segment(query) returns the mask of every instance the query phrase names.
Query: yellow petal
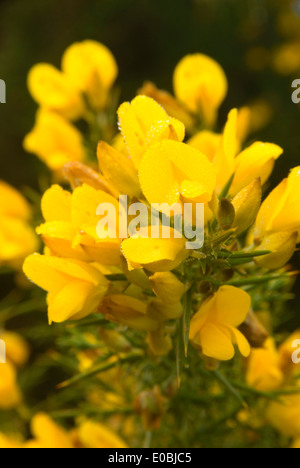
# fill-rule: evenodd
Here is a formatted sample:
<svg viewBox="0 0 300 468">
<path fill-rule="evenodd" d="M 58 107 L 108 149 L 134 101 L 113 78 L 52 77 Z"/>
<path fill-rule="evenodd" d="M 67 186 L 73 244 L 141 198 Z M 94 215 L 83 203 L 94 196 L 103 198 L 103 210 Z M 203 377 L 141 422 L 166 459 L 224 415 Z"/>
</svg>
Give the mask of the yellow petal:
<svg viewBox="0 0 300 468">
<path fill-rule="evenodd" d="M 117 77 L 118 71 L 117 64 L 112 54 L 108 48 L 99 42 L 90 40 L 84 40 L 86 41 L 74 43 L 65 50 L 62 61 L 62 69 L 70 79 L 74 85 L 83 91 L 88 91 L 93 81 L 93 75 L 96 73 L 102 85 L 106 90 L 110 88 Z"/>
<path fill-rule="evenodd" d="M 175 275 L 169 272 L 158 272 L 149 278 L 152 287 L 155 293 L 160 299 L 166 303 L 170 304 L 174 304 L 179 303 L 185 291 L 185 286 L 179 280 Z"/>
<path fill-rule="evenodd" d="M 218 63 L 209 57 L 202 54 L 195 54 L 184 57 L 177 66 L 174 73 L 174 88 L 176 97 L 188 107 L 193 113 L 201 113 L 204 119 L 208 125 L 214 124 L 217 110 L 227 94 L 227 80 L 224 71 Z"/>
<path fill-rule="evenodd" d="M 196 150 L 183 143 L 167 140 L 165 140 L 147 149 L 142 161 L 139 174 L 141 186 L 144 194 L 150 203 L 167 203 L 171 205 L 179 201 L 180 191 L 185 198 L 197 198 L 198 202 L 206 202 L 210 200 L 215 186 L 216 179 L 213 167 L 208 158 Z"/>
<path fill-rule="evenodd" d="M 28 257 L 25 261 L 23 269 L 27 277 L 33 282 L 46 291 L 53 291 L 55 292 L 61 289 L 69 282 L 76 279 L 91 283 L 96 286 L 101 283 L 105 285 L 107 283 L 103 275 L 99 271 L 89 264 L 72 259 L 66 259 L 48 256 L 44 256 L 37 254 L 35 254 Z"/>
<path fill-rule="evenodd" d="M 232 194 L 235 194 L 244 187 L 252 182 L 252 181 L 260 176 L 262 185 L 266 183 L 273 169 L 276 160 L 280 157 L 284 150 L 275 144 L 267 143 L 257 142 L 239 154 L 235 160 L 235 177 L 230 190 Z"/>
<path fill-rule="evenodd" d="M 119 126 L 127 147 L 129 153 L 136 168 L 139 169 L 140 162 L 146 147 L 146 137 L 152 126 L 158 122 L 168 119 L 168 116 L 164 109 L 154 100 L 145 96 L 138 96 L 130 103 L 123 103 L 120 107 L 118 111 Z"/>
<path fill-rule="evenodd" d="M 297 243 L 298 236 L 297 232 L 293 233 L 289 232 L 279 233 L 272 234 L 264 238 L 262 242 L 257 249 L 264 251 L 271 251 L 271 254 L 256 258 L 256 263 L 260 266 L 264 268 L 273 269 L 277 269 L 281 268 L 286 265 L 291 258 L 295 251 Z"/>
<path fill-rule="evenodd" d="M 49 293 L 48 298 L 48 310 L 49 322 L 61 323 L 70 319 L 77 320 L 85 317 L 94 312 L 101 302 L 107 290 L 106 285 L 98 285 L 97 288 L 91 283 L 79 280 L 73 280 L 67 283 L 61 290 L 55 293 Z"/>
<path fill-rule="evenodd" d="M 23 220 L 29 220 L 31 217 L 31 210 L 29 205 L 25 198 L 13 187 L 9 185 L 4 181 L 0 181 L 0 210 L 1 216 L 17 217 Z"/>
<path fill-rule="evenodd" d="M 250 345 L 244 335 L 237 329 L 233 327 L 230 327 L 230 331 L 231 331 L 234 337 L 234 338 L 233 342 L 236 343 L 239 349 L 241 354 L 245 357 L 249 357 L 251 350 Z"/>
<path fill-rule="evenodd" d="M 117 223 L 117 232 L 118 234 L 119 206 L 117 200 L 110 195 L 100 190 L 96 190 L 88 185 L 85 184 L 80 187 L 76 188 L 72 196 L 72 220 L 75 227 L 94 238 L 95 240 L 99 239 L 97 232 L 97 228 L 99 221 L 104 217 L 97 215 L 97 210 L 100 204 L 109 204 L 114 208 L 117 219 L 111 221 Z"/>
<path fill-rule="evenodd" d="M 216 313 L 215 318 L 222 323 L 230 325 L 236 327 L 242 324 L 247 316 L 251 306 L 251 299 L 249 294 L 241 289 L 231 286 L 222 286 L 218 291 L 216 295 Z"/>
<path fill-rule="evenodd" d="M 52 421 L 50 417 L 43 413 L 37 413 L 33 418 L 31 424 L 31 429 L 33 434 L 36 438 L 38 443 L 45 448 L 73 448 L 73 443 L 72 445 L 71 439 L 65 431 L 59 426 Z"/>
<path fill-rule="evenodd" d="M 84 113 L 84 103 L 77 89 L 72 83 L 70 79 L 50 64 L 41 63 L 31 68 L 28 78 L 28 87 L 31 94 L 38 104 L 47 109 L 55 111 L 69 119 L 74 120 L 78 119 Z"/>
<path fill-rule="evenodd" d="M 103 141 L 98 144 L 97 153 L 99 167 L 106 180 L 110 182 L 114 186 L 115 186 L 121 195 L 125 195 L 139 197 L 141 193 L 138 176 L 131 160 L 126 156 Z"/>
<path fill-rule="evenodd" d="M 43 109 L 38 111 L 36 119 L 36 123 L 33 129 L 25 138 L 23 143 L 24 149 L 28 152 L 35 154 L 54 171 L 61 171 L 64 165 L 70 161 L 83 161 L 86 156 L 82 135 L 76 127 L 70 124 L 67 120 L 57 113 Z"/>
<path fill-rule="evenodd" d="M 240 191 L 232 201 L 233 206 L 235 211 L 235 218 L 234 222 L 233 227 L 237 228 L 236 235 L 238 235 L 244 232 L 251 226 L 254 224 L 260 208 L 262 196 L 262 190 L 261 183 L 260 179 L 255 179 L 254 181 Z"/>
<path fill-rule="evenodd" d="M 206 155 L 211 162 L 213 162 L 215 158 L 219 144 L 220 146 L 221 135 L 217 134 L 213 132 L 204 130 L 198 133 L 188 141 L 188 144 L 202 153 Z"/>
<path fill-rule="evenodd" d="M 41 204 L 42 211 L 44 219 L 48 222 L 55 221 L 63 221 L 67 222 L 71 221 L 71 194 L 62 189 L 59 185 L 54 185 L 44 193 Z"/>
<path fill-rule="evenodd" d="M 238 113 L 237 109 L 232 109 L 228 116 L 228 119 L 223 132 L 222 136 L 215 158 L 214 164 L 217 176 L 217 192 L 219 193 L 224 187 L 234 172 L 234 165 L 235 157 L 237 153 L 238 149 L 237 130 L 237 125 Z"/>
<path fill-rule="evenodd" d="M 91 421 L 85 421 L 79 428 L 78 434 L 81 442 L 85 448 L 107 448 L 111 449 L 124 448 L 128 448 L 127 444 L 119 437 L 112 431 L 107 427 L 99 423 Z"/>
<path fill-rule="evenodd" d="M 137 237 L 125 240 L 122 244 L 122 251 L 127 261 L 134 268 L 140 268 L 144 265 L 148 269 L 153 272 L 160 271 L 169 271 L 175 268 L 187 257 L 188 253 L 185 249 L 185 239 L 157 239 Z"/>
<path fill-rule="evenodd" d="M 212 323 L 208 323 L 200 330 L 200 341 L 202 349 L 203 354 L 208 357 L 223 361 L 230 360 L 234 357 L 235 351 L 230 338 L 230 333 L 228 333 L 214 324 Z"/>
</svg>

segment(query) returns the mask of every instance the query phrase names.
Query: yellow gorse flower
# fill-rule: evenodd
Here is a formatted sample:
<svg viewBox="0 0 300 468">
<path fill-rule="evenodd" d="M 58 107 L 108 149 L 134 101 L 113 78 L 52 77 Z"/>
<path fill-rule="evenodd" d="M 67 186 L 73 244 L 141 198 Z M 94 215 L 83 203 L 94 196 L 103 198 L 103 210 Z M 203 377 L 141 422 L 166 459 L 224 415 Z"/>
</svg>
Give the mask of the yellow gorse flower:
<svg viewBox="0 0 300 468">
<path fill-rule="evenodd" d="M 38 245 L 38 241 L 29 223 L 31 216 L 31 209 L 25 198 L 16 190 L 1 180 L 0 182 L 0 264 L 18 268 L 20 267 L 25 257 L 36 250 Z"/>
<path fill-rule="evenodd" d="M 48 307 L 49 323 L 55 322 L 59 323 L 71 319 L 76 320 L 84 317 L 95 311 L 107 291 L 108 283 L 102 273 L 97 269 L 97 265 L 92 265 L 73 259 L 62 259 L 57 257 L 45 256 L 34 254 L 26 259 L 24 266 L 24 272 L 28 278 L 43 289 L 48 292 Z"/>
<path fill-rule="evenodd" d="M 247 368 L 246 379 L 249 385 L 261 391 L 270 391 L 278 389 L 283 384 L 284 376 L 279 364 L 279 355 L 276 349 L 273 338 L 269 338 L 262 349 L 252 349 Z"/>
<path fill-rule="evenodd" d="M 216 112 L 226 96 L 228 86 L 226 77 L 224 71 L 218 63 L 209 57 L 202 54 L 195 54 L 184 57 L 177 66 L 174 73 L 174 88 L 176 97 L 191 111 L 196 114 L 200 114 L 204 119 L 205 123 L 209 126 L 215 123 L 216 116 Z"/>
<path fill-rule="evenodd" d="M 63 55 L 62 64 L 62 69 L 75 87 L 87 95 L 92 107 L 96 109 L 102 109 L 107 103 L 108 94 L 118 74 L 118 68 L 115 60 L 109 49 L 104 45 L 92 40 L 86 40 L 86 41 L 75 43 L 68 48 Z"/>
<path fill-rule="evenodd" d="M 28 152 L 36 154 L 52 171 L 60 171 L 68 161 L 84 161 L 86 156 L 81 133 L 65 119 L 57 113 L 48 111 L 43 109 L 38 112 L 35 126 L 32 131 L 28 134 L 24 140 L 24 149 Z"/>
<path fill-rule="evenodd" d="M 169 117 L 165 110 L 154 100 L 145 96 L 138 96 L 130 103 L 123 103 L 118 110 L 119 127 L 122 134 L 129 154 L 136 168 L 139 169 L 140 164 L 146 149 L 155 143 L 165 139 L 169 139 L 179 141 L 183 141 L 185 136 L 185 127 L 179 120 Z"/>
<path fill-rule="evenodd" d="M 84 102 L 77 87 L 73 84 L 71 79 L 53 66 L 45 63 L 42 63 L 34 66 L 31 70 L 28 77 L 28 87 L 32 96 L 39 105 L 47 110 L 56 112 L 68 119 L 75 120 L 79 118 L 84 114 L 85 110 Z"/>
<path fill-rule="evenodd" d="M 300 211 L 299 207 L 300 195 L 300 187 L 299 183 L 300 177 L 300 167 L 296 167 L 291 172 L 288 178 L 284 179 L 272 192 L 263 203 L 257 218 L 255 233 L 255 237 L 262 238 L 265 234 L 269 234 L 289 231 L 292 232 L 298 232 L 298 240 L 300 233 Z"/>
<path fill-rule="evenodd" d="M 243 356 L 247 357 L 250 353 L 250 345 L 237 327 L 243 323 L 247 316 L 251 305 L 251 300 L 248 294 L 240 289 L 230 286 L 222 286 L 216 294 L 205 301 L 191 321 L 190 336 L 190 340 L 195 347 L 201 350 L 204 355 L 219 360 L 229 360 L 233 358 L 235 353 L 233 344 L 237 344 L 239 349 Z"/>
</svg>

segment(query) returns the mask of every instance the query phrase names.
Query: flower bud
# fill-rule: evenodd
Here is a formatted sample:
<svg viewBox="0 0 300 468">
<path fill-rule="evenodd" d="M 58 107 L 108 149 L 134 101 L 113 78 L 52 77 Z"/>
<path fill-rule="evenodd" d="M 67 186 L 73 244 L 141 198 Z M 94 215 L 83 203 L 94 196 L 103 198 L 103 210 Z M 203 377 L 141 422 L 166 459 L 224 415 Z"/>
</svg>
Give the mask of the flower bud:
<svg viewBox="0 0 300 468">
<path fill-rule="evenodd" d="M 183 312 L 182 304 L 179 302 L 175 304 L 169 305 L 165 303 L 158 299 L 154 299 L 148 306 L 147 314 L 154 320 L 161 321 L 172 320 L 180 318 L 182 316 Z"/>
<path fill-rule="evenodd" d="M 236 234 L 239 235 L 245 231 L 254 223 L 260 208 L 262 193 L 261 183 L 260 179 L 256 179 L 249 185 L 240 191 L 233 200 L 232 204 L 235 210 L 235 218 L 233 226 L 237 228 Z"/>
<path fill-rule="evenodd" d="M 168 304 L 173 305 L 177 304 L 181 299 L 185 291 L 185 287 L 172 272 L 158 272 L 149 278 L 153 290 L 159 299 Z"/>
<path fill-rule="evenodd" d="M 226 199 L 222 199 L 220 202 L 219 206 L 218 215 L 218 221 L 220 226 L 223 230 L 227 230 L 230 229 L 235 219 L 235 210 L 233 205 L 230 201 Z"/>
<path fill-rule="evenodd" d="M 168 354 L 172 349 L 173 345 L 172 346 L 172 341 L 170 337 L 166 332 L 164 328 L 152 332 L 148 333 L 147 341 L 150 349 L 152 353 L 156 356 L 164 356 Z"/>
<path fill-rule="evenodd" d="M 148 431 L 156 430 L 160 428 L 161 421 L 165 411 L 165 399 L 162 395 L 160 389 L 156 386 L 154 389 L 141 392 L 137 397 L 134 402 L 134 407 L 135 411 L 141 415 L 145 429 Z"/>
<path fill-rule="evenodd" d="M 113 322 L 122 324 L 139 331 L 153 331 L 158 328 L 158 324 L 147 312 L 147 307 L 145 303 L 133 297 L 122 295 L 112 295 L 105 298 L 100 308 L 100 312 L 104 313 L 107 319 Z"/>
<path fill-rule="evenodd" d="M 113 148 L 104 141 L 100 141 L 97 150 L 97 155 L 100 169 L 106 180 L 118 190 L 121 195 L 124 194 L 131 196 L 140 197 L 141 191 L 138 178 L 137 173 L 131 160 L 127 156 Z"/>
</svg>

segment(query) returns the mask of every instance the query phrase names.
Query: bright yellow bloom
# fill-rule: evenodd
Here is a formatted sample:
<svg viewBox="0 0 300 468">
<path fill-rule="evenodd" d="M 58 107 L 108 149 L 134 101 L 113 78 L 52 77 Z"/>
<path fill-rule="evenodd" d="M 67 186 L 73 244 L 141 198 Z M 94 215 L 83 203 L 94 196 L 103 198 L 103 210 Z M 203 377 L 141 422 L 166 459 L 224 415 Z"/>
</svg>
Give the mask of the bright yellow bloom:
<svg viewBox="0 0 300 468">
<path fill-rule="evenodd" d="M 121 242 L 118 238 L 114 239 L 106 238 L 100 239 L 97 234 L 97 226 L 102 217 L 96 214 L 98 206 L 103 203 L 108 203 L 115 207 L 118 220 L 119 212 L 119 206 L 115 198 L 100 190 L 97 190 L 85 184 L 77 188 L 72 194 L 55 185 L 50 188 L 44 195 L 42 201 L 42 210 L 46 223 L 40 226 L 37 231 L 42 237 L 44 242 L 54 254 L 60 257 L 71 258 L 89 262 L 96 261 L 102 264 L 117 265 L 121 263 Z"/>
<path fill-rule="evenodd" d="M 139 198 L 141 194 L 141 190 L 138 177 L 137 172 L 131 160 L 125 155 L 115 149 L 103 141 L 98 144 L 97 153 L 100 171 L 108 182 L 112 184 L 118 191 L 120 195 L 134 196 Z"/>
<path fill-rule="evenodd" d="M 266 183 L 272 172 L 275 162 L 283 152 L 282 148 L 274 144 L 268 143 L 257 142 L 239 153 L 240 147 L 239 134 L 239 114 L 236 108 L 229 113 L 228 119 L 223 132 L 220 143 L 215 155 L 214 164 L 217 175 L 217 192 L 219 193 L 234 174 L 234 178 L 229 192 L 234 195 L 254 180 L 260 178 L 263 186 Z"/>
<path fill-rule="evenodd" d="M 161 272 L 170 271 L 176 268 L 188 256 L 188 252 L 185 247 L 186 241 L 184 238 L 174 238 L 174 230 L 170 229 L 170 238 L 158 238 L 144 237 L 142 232 L 137 236 L 124 240 L 122 244 L 122 251 L 124 256 L 127 261 L 130 270 L 134 269 L 145 268 L 152 272 Z"/>
<path fill-rule="evenodd" d="M 65 259 L 35 254 L 28 257 L 24 264 L 24 272 L 29 279 L 43 289 L 48 292 L 48 314 L 50 323 L 55 322 L 60 323 L 70 319 L 76 320 L 85 317 L 94 312 L 101 302 L 107 291 L 108 283 L 102 273 L 97 269 L 96 265 L 89 264 L 73 259 Z"/>
<path fill-rule="evenodd" d="M 4 410 L 8 410 L 13 408 L 17 406 L 21 403 L 22 398 L 17 382 L 17 374 L 15 368 L 11 362 L 7 362 L 4 364 L 0 364 L 0 409 Z"/>
<path fill-rule="evenodd" d="M 45 63 L 41 63 L 34 66 L 30 71 L 28 77 L 28 87 L 32 96 L 39 105 L 44 108 L 58 113 L 68 119 L 75 120 L 79 118 L 84 114 L 85 110 L 84 102 L 77 88 L 73 84 L 71 79 L 53 66 Z"/>
<path fill-rule="evenodd" d="M 37 115 L 35 127 L 26 137 L 24 141 L 24 149 L 28 152 L 36 154 L 52 171 L 60 171 L 68 161 L 83 161 L 85 158 L 85 152 L 83 144 L 83 139 L 81 133 L 72 125 L 60 115 L 46 110 L 40 110 Z"/>
<path fill-rule="evenodd" d="M 270 391 L 278 389 L 283 384 L 284 376 L 279 366 L 279 356 L 273 339 L 269 338 L 266 342 L 263 348 L 257 349 L 252 349 L 248 364 L 246 376 L 247 382 L 249 385 L 261 391 Z"/>
<path fill-rule="evenodd" d="M 204 302 L 195 316 L 191 319 L 190 335 L 190 339 L 193 345 L 200 350 L 205 356 L 224 361 L 233 359 L 235 352 L 233 344 L 237 344 L 239 349 L 243 356 L 247 357 L 250 353 L 250 346 L 243 334 L 236 328 L 245 321 L 251 306 L 251 300 L 249 294 L 242 290 L 231 286 L 222 286 L 218 292 Z"/>
<path fill-rule="evenodd" d="M 300 167 L 296 167 L 291 172 L 288 178 L 284 179 L 267 198 L 263 203 L 257 218 L 255 233 L 255 237 L 261 239 L 267 234 L 282 232 L 298 232 L 298 241 L 300 234 Z"/>
<path fill-rule="evenodd" d="M 38 241 L 29 223 L 31 215 L 31 210 L 29 205 L 23 196 L 16 190 L 4 182 L 0 181 L 0 264 L 8 265 L 14 267 L 19 268 L 25 257 L 36 250 L 38 246 Z"/>
<path fill-rule="evenodd" d="M 34 439 L 26 443 L 23 447 L 30 449 L 37 448 L 48 449 L 52 448 L 61 449 L 70 449 L 75 448 L 72 442 L 72 438 L 63 428 L 58 425 L 47 415 L 43 413 L 37 413 L 33 418 L 31 422 L 31 431 L 34 437 Z"/>
<path fill-rule="evenodd" d="M 208 158 L 197 150 L 183 143 L 167 140 L 165 140 L 154 145 L 147 149 L 142 160 L 139 173 L 140 181 L 143 192 L 149 203 L 166 203 L 170 205 L 178 203 L 181 196 L 186 200 L 192 200 L 201 203 L 206 203 L 211 200 L 215 186 L 216 180 L 214 168 Z"/>
<path fill-rule="evenodd" d="M 115 449 L 120 448 L 124 449 L 129 448 L 127 444 L 109 428 L 99 423 L 89 420 L 87 420 L 81 424 L 78 430 L 78 436 L 80 441 L 85 448 L 104 448 Z"/>
<path fill-rule="evenodd" d="M 154 83 L 147 81 L 143 85 L 141 89 L 137 91 L 139 95 L 145 95 L 152 98 L 162 106 L 170 116 L 175 118 L 182 122 L 190 133 L 193 133 L 196 124 L 196 120 L 187 110 L 183 104 L 178 102 L 171 94 L 164 90 L 161 90 L 156 87 Z"/>
<path fill-rule="evenodd" d="M 146 149 L 151 145 L 164 139 L 170 139 L 182 142 L 185 136 L 185 129 L 183 124 L 179 121 L 173 118 L 169 117 L 165 110 L 154 100 L 145 96 L 137 96 L 131 103 L 127 102 L 122 104 L 118 110 L 119 126 L 122 134 L 129 154 L 136 168 L 139 169 L 142 157 Z"/>
<path fill-rule="evenodd" d="M 220 65 L 214 60 L 209 57 L 202 54 L 195 54 L 184 57 L 177 66 L 174 73 L 174 88 L 176 97 L 187 106 L 190 111 L 202 115 L 206 123 L 210 126 L 214 124 L 216 117 L 217 110 L 223 101 L 227 93 L 228 86 L 226 76 Z"/>
<path fill-rule="evenodd" d="M 62 61 L 62 69 L 73 85 L 88 96 L 91 106 L 96 109 L 101 109 L 106 105 L 108 93 L 116 78 L 118 73 L 118 69 L 117 64 L 112 54 L 108 48 L 102 44 L 98 42 L 90 40 L 85 41 L 72 44 L 65 52 Z"/>
</svg>

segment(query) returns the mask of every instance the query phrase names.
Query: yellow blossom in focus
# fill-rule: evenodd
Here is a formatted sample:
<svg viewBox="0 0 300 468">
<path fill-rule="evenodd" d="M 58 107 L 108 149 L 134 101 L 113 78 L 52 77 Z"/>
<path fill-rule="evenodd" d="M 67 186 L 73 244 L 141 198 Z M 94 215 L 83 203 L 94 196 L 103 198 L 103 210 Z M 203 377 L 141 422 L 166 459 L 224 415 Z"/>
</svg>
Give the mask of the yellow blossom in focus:
<svg viewBox="0 0 300 468">
<path fill-rule="evenodd" d="M 99 204 L 108 203 L 114 206 L 118 217 L 119 206 L 115 198 L 100 190 L 97 190 L 85 183 L 83 186 L 76 188 L 72 194 L 55 185 L 46 191 L 42 200 L 42 210 L 46 223 L 40 226 L 37 231 L 42 237 L 44 242 L 51 251 L 53 253 L 59 257 L 72 258 L 89 262 L 96 261 L 102 264 L 115 265 L 120 264 L 121 258 L 121 240 L 106 238 L 100 239 L 97 234 L 97 227 L 98 223 L 103 217 L 96 215 Z"/>
<path fill-rule="evenodd" d="M 63 166 L 69 161 L 83 161 L 85 158 L 85 152 L 83 144 L 83 138 L 80 132 L 64 118 L 58 114 L 45 110 L 40 110 L 37 115 L 35 127 L 26 137 L 24 141 L 24 149 L 28 152 L 36 154 L 51 170 L 56 171 L 62 170 Z"/>
<path fill-rule="evenodd" d="M 211 201 L 216 183 L 216 178 L 214 169 L 212 164 L 207 157 L 195 149 L 183 143 L 167 140 L 165 140 L 152 146 L 146 151 L 142 160 L 139 173 L 140 181 L 143 192 L 149 203 L 165 203 L 172 205 L 179 202 L 181 196 L 186 200 L 192 200 L 202 204 Z"/>
<path fill-rule="evenodd" d="M 118 151 L 103 141 L 98 144 L 97 153 L 100 171 L 108 182 L 109 182 L 119 191 L 120 195 L 126 194 L 129 196 L 134 196 L 138 198 L 141 194 L 141 191 L 138 176 L 133 164 L 129 157 Z"/>
<path fill-rule="evenodd" d="M 213 161 L 217 176 L 217 192 L 219 194 L 231 177 L 234 176 L 230 189 L 230 194 L 235 195 L 243 188 L 251 183 L 255 179 L 260 178 L 263 186 L 266 183 L 272 172 L 276 160 L 280 157 L 283 152 L 282 148 L 277 145 L 269 143 L 257 142 L 240 152 L 240 143 L 238 135 L 239 131 L 239 114 L 237 109 L 233 109 L 229 114 L 222 136 Z"/>
<path fill-rule="evenodd" d="M 66 259 L 35 254 L 28 257 L 23 265 L 24 272 L 29 279 L 43 289 L 48 292 L 48 314 L 50 323 L 54 322 L 60 323 L 70 319 L 76 320 L 85 317 L 93 312 L 98 307 L 107 291 L 108 283 L 104 276 L 100 272 L 97 267 L 74 259 Z"/>
<path fill-rule="evenodd" d="M 70 78 L 50 64 L 41 63 L 34 66 L 30 71 L 28 77 L 28 87 L 32 96 L 41 107 L 58 113 L 68 119 L 75 120 L 81 117 L 85 111 L 85 107 L 83 99 L 79 91 Z"/>
<path fill-rule="evenodd" d="M 78 88 L 82 92 L 86 93 L 92 107 L 96 109 L 101 109 L 106 105 L 108 94 L 118 74 L 118 66 L 112 54 L 108 48 L 102 44 L 98 42 L 90 40 L 74 43 L 65 52 L 62 61 L 62 69 L 74 87 Z"/>
<path fill-rule="evenodd" d="M 175 238 L 173 229 L 170 229 L 170 238 L 163 238 L 161 234 L 159 239 L 148 237 L 148 228 L 147 230 L 146 237 L 143 237 L 143 230 L 137 235 L 123 241 L 122 246 L 122 252 L 128 264 L 130 270 L 134 269 L 145 268 L 152 272 L 161 272 L 170 271 L 176 268 L 181 262 L 187 258 L 189 252 L 186 249 L 186 242 L 185 238 Z"/>
<path fill-rule="evenodd" d="M 220 65 L 214 60 L 209 57 L 202 54 L 195 54 L 184 57 L 177 66 L 174 73 L 174 86 L 175 94 L 179 101 L 185 104 L 188 109 L 194 113 L 202 116 L 206 124 L 210 126 L 214 124 L 216 117 L 217 111 L 226 96 L 228 87 L 226 75 Z"/>
<path fill-rule="evenodd" d="M 201 350 L 204 355 L 222 361 L 231 360 L 235 353 L 233 344 L 237 344 L 239 349 L 243 356 L 247 357 L 250 353 L 250 346 L 243 334 L 236 328 L 246 320 L 251 304 L 250 296 L 243 290 L 230 286 L 222 286 L 217 293 L 205 301 L 191 321 L 190 334 L 190 339 L 192 343 L 197 349 Z"/>
<path fill-rule="evenodd" d="M 261 391 L 270 391 L 278 389 L 283 384 L 284 376 L 279 365 L 279 356 L 272 338 L 269 338 L 265 343 L 263 348 L 256 349 L 252 349 L 247 368 L 246 378 L 248 385 L 249 385 Z"/>
<path fill-rule="evenodd" d="M 141 160 L 146 149 L 151 145 L 164 139 L 170 139 L 182 142 L 185 136 L 185 127 L 179 120 L 169 117 L 165 110 L 154 100 L 146 96 L 137 96 L 131 103 L 127 102 L 122 104 L 118 111 L 119 127 L 122 134 L 129 154 L 136 168 L 139 169 Z"/>
</svg>

